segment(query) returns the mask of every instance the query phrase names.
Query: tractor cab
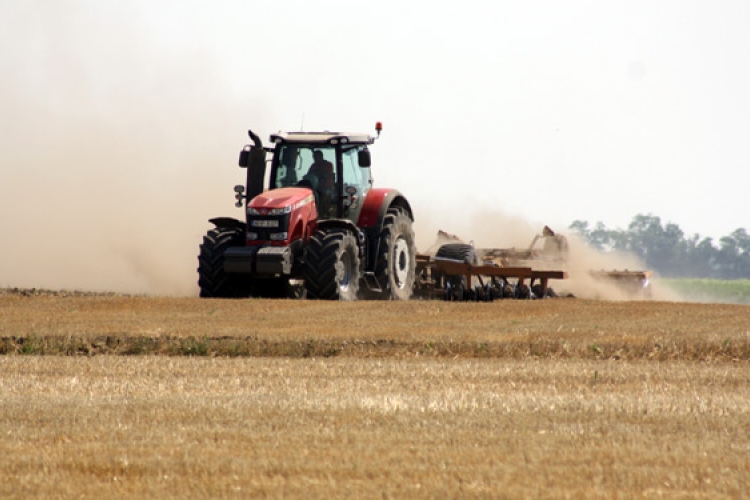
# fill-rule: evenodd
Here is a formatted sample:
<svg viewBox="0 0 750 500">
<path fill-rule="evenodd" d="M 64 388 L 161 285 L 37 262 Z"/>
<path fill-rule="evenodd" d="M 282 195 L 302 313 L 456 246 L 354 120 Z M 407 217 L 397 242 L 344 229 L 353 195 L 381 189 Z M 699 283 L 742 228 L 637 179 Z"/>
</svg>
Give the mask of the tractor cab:
<svg viewBox="0 0 750 500">
<path fill-rule="evenodd" d="M 275 144 L 269 182 L 269 190 L 291 187 L 307 187 L 313 191 L 318 209 L 318 218 L 322 220 L 340 218 L 357 221 L 362 208 L 362 203 L 372 186 L 369 151 L 366 146 L 375 140 L 370 135 L 331 133 L 280 133 L 270 137 Z"/>
</svg>

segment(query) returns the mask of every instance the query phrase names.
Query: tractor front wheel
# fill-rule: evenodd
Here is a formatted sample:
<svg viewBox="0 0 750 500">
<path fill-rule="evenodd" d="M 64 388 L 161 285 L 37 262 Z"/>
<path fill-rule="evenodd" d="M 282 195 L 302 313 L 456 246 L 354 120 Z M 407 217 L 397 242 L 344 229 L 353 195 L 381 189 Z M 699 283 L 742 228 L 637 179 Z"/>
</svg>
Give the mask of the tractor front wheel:
<svg viewBox="0 0 750 500">
<path fill-rule="evenodd" d="M 208 231 L 203 240 L 198 258 L 199 263 L 198 267 L 200 296 L 204 298 L 232 298 L 249 297 L 252 291 L 250 282 L 243 275 L 227 273 L 224 270 L 224 252 L 231 247 L 243 246 L 245 242 L 244 232 L 241 228 L 229 227 L 218 227 Z"/>
<path fill-rule="evenodd" d="M 304 279 L 307 298 L 345 301 L 356 300 L 361 276 L 359 249 L 356 236 L 350 231 L 337 228 L 326 230 L 320 230 L 310 239 L 305 249 L 305 256 Z"/>
</svg>

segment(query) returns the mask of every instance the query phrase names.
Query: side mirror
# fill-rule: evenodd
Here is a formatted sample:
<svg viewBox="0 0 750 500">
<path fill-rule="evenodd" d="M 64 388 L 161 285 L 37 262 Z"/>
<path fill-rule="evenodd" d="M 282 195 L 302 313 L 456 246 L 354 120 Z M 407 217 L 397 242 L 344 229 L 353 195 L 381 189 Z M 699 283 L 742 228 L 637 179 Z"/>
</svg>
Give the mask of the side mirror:
<svg viewBox="0 0 750 500">
<path fill-rule="evenodd" d="M 247 168 L 249 160 L 250 146 L 246 145 L 241 151 L 239 157 L 238 165 L 242 168 Z"/>
<path fill-rule="evenodd" d="M 371 166 L 371 157 L 370 152 L 367 148 L 358 152 L 358 160 L 359 166 L 363 168 L 367 168 Z"/>
<path fill-rule="evenodd" d="M 264 149 L 255 147 L 245 146 L 240 153 L 238 164 L 241 168 L 260 169 L 265 169 L 265 158 L 266 154 Z"/>
</svg>

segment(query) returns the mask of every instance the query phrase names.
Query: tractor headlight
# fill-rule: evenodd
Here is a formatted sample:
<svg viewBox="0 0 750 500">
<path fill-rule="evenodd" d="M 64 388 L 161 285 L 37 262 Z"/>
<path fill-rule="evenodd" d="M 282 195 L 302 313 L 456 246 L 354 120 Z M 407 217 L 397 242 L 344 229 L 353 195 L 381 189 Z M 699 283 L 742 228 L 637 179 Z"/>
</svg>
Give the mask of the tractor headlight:
<svg viewBox="0 0 750 500">
<path fill-rule="evenodd" d="M 269 238 L 273 241 L 283 241 L 287 239 L 288 237 L 288 232 L 282 232 L 278 233 L 270 233 Z"/>
<path fill-rule="evenodd" d="M 247 207 L 247 214 L 250 215 L 260 215 L 260 211 L 258 209 L 250 207 Z"/>
<path fill-rule="evenodd" d="M 267 215 L 274 216 L 283 215 L 291 213 L 292 209 L 292 205 L 289 205 L 284 207 L 271 209 L 268 211 Z"/>
<path fill-rule="evenodd" d="M 258 238 L 258 233 L 254 232 L 248 232 L 246 236 L 247 240 L 257 240 Z"/>
</svg>

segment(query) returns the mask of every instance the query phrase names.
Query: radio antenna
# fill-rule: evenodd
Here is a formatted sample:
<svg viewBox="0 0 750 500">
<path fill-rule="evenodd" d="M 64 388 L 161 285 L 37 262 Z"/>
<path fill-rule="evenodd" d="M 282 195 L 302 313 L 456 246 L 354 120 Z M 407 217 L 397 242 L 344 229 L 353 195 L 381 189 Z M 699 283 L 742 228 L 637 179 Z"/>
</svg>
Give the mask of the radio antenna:
<svg viewBox="0 0 750 500">
<path fill-rule="evenodd" d="M 302 116 L 300 130 L 300 132 L 304 131 L 304 124 L 305 114 L 303 111 Z"/>
</svg>

